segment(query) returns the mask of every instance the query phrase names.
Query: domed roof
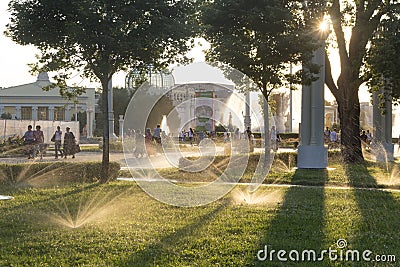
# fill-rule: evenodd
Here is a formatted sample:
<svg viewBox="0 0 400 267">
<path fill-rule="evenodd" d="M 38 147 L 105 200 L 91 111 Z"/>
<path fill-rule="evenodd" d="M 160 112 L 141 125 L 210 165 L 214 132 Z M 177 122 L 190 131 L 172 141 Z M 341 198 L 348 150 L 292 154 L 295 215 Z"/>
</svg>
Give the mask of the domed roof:
<svg viewBox="0 0 400 267">
<path fill-rule="evenodd" d="M 43 72 L 39 73 L 39 74 L 37 78 L 37 82 L 41 82 L 45 81 L 49 82 L 49 80 L 50 82 L 49 77 L 47 72 Z"/>
</svg>

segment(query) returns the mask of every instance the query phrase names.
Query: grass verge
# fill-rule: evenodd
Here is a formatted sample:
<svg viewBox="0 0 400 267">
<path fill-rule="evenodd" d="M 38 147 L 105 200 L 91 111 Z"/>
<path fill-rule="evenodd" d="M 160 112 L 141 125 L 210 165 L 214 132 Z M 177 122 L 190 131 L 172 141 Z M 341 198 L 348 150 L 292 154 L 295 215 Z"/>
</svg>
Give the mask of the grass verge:
<svg viewBox="0 0 400 267">
<path fill-rule="evenodd" d="M 349 249 L 370 250 L 376 255 L 400 255 L 400 241 L 398 237 L 400 209 L 400 193 L 353 189 L 349 190 L 327 189 L 318 187 L 304 188 L 274 188 L 262 187 L 253 195 L 247 195 L 245 186 L 240 186 L 222 199 L 207 206 L 192 208 L 183 208 L 168 206 L 149 197 L 132 182 L 113 182 L 107 185 L 89 184 L 77 184 L 62 188 L 28 188 L 2 187 L 1 193 L 15 196 L 13 200 L 0 202 L 0 266 L 291 266 L 294 262 L 280 262 L 275 256 L 272 261 L 259 261 L 256 254 L 267 245 L 270 249 L 291 251 L 337 249 L 335 244 L 338 239 L 346 239 Z M 353 266 L 352 262 L 332 261 L 326 256 L 322 262 L 300 261 L 295 266 Z M 361 266 L 373 266 L 377 263 L 362 262 Z M 396 266 L 392 261 L 381 266 Z M 330 176 L 327 172 L 321 176 Z"/>
</svg>

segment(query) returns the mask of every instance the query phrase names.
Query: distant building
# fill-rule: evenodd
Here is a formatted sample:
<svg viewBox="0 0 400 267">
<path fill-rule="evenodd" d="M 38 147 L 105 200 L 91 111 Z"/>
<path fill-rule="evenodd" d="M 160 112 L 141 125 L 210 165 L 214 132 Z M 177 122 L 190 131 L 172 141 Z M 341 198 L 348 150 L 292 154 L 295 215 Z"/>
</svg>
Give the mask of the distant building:
<svg viewBox="0 0 400 267">
<path fill-rule="evenodd" d="M 224 108 L 222 104 L 216 106 L 216 103 L 227 103 L 234 89 L 232 85 L 209 83 L 190 83 L 177 85 L 166 95 L 171 99 L 173 105 L 178 113 L 181 124 L 181 128 L 179 132 L 184 129 L 194 128 L 197 131 L 214 131 L 216 124 L 222 124 L 227 127 L 230 122 L 232 125 L 232 118 L 229 122 L 229 112 Z M 235 127 L 242 127 L 243 121 L 239 125 Z M 173 129 L 176 131 L 179 129 Z"/>
<path fill-rule="evenodd" d="M 55 121 L 71 121 L 75 113 L 82 112 L 86 112 L 87 119 L 87 123 L 86 127 L 87 137 L 93 137 L 95 98 L 95 88 L 87 88 L 85 93 L 77 97 L 77 104 L 60 96 L 59 92 L 59 88 L 55 88 L 49 91 L 43 91 L 42 88 L 51 84 L 47 73 L 40 73 L 37 78 L 36 82 L 0 89 L 0 114 L 7 113 L 11 114 L 12 119 L 21 120 L 46 121 L 44 120 Z"/>
</svg>

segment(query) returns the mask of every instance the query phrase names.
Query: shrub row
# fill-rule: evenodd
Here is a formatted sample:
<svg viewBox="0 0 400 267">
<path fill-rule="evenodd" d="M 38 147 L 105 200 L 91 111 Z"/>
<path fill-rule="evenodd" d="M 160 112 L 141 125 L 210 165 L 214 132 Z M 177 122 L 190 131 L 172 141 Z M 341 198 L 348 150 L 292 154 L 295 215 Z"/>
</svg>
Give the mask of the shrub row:
<svg viewBox="0 0 400 267">
<path fill-rule="evenodd" d="M 96 182 L 99 180 L 101 172 L 101 162 L 40 162 L 38 163 L 4 164 L 0 164 L 0 184 L 36 186 L 52 186 L 70 182 Z M 120 169 L 120 164 L 117 162 L 110 162 L 109 167 L 109 181 L 114 180 L 118 177 L 118 173 Z"/>
<path fill-rule="evenodd" d="M 287 165 L 293 166 L 297 166 L 297 151 L 295 152 L 289 152 L 275 153 L 274 160 L 279 160 L 286 164 Z M 179 166 L 180 168 L 184 168 L 190 166 L 193 162 L 195 160 L 199 158 L 197 157 L 190 157 L 186 158 L 182 157 L 179 160 Z M 340 151 L 328 151 L 328 158 L 329 162 L 333 162 L 340 161 Z M 215 156 L 214 160 L 214 164 L 218 164 L 219 163 L 223 160 L 228 158 L 230 156 L 217 155 L 219 156 Z M 249 163 L 256 162 L 259 160 L 259 154 L 254 153 L 256 154 L 250 154 L 249 159 Z M 204 160 L 207 161 L 207 159 Z"/>
</svg>

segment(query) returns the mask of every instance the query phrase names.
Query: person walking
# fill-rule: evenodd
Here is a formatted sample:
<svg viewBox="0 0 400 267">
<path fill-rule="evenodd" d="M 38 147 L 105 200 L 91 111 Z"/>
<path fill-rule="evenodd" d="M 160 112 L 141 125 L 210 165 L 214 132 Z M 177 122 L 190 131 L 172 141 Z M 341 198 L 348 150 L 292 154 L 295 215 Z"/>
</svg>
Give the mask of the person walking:
<svg viewBox="0 0 400 267">
<path fill-rule="evenodd" d="M 25 154 L 28 155 L 28 159 L 34 158 L 33 157 L 33 147 L 35 139 L 34 138 L 34 133 L 32 130 L 32 125 L 28 125 L 28 130 L 27 130 L 22 138 L 24 141 L 24 143 L 23 143 L 25 147 L 24 150 Z"/>
<path fill-rule="evenodd" d="M 367 148 L 370 149 L 370 147 L 372 140 L 372 135 L 368 129 L 366 133 L 367 139 Z"/>
<path fill-rule="evenodd" d="M 328 146 L 328 150 L 330 148 L 335 148 L 337 144 L 338 140 L 338 135 L 336 131 L 336 128 L 335 128 L 331 131 L 330 136 L 330 142 Z"/>
<path fill-rule="evenodd" d="M 189 140 L 191 145 L 193 145 L 194 133 L 193 129 L 191 128 L 190 127 L 188 134 Z"/>
<path fill-rule="evenodd" d="M 58 127 L 57 125 L 57 129 L 54 134 L 51 140 L 51 141 L 55 143 L 54 145 L 55 147 L 55 159 L 58 159 L 58 152 L 59 152 L 61 157 L 63 157 L 63 153 L 61 149 L 62 136 L 62 132 L 59 125 Z"/>
<path fill-rule="evenodd" d="M 66 132 L 64 135 L 64 158 L 67 158 L 68 155 L 72 155 L 72 158 L 75 158 L 75 150 L 76 142 L 74 134 L 71 132 L 69 127 L 66 127 Z"/>
<path fill-rule="evenodd" d="M 160 127 L 160 125 L 157 125 L 156 129 L 155 127 L 153 133 L 153 137 L 157 144 L 161 144 L 161 131 L 162 131 Z"/>
<path fill-rule="evenodd" d="M 34 146 L 33 157 L 36 157 L 37 153 L 40 153 L 40 159 L 43 159 L 44 143 L 44 134 L 42 130 L 40 125 L 38 125 L 37 124 L 36 129 L 33 133 L 35 141 L 34 140 L 35 145 Z"/>
<path fill-rule="evenodd" d="M 368 138 L 365 131 L 363 130 L 360 135 L 361 145 L 362 143 L 362 148 L 365 149 L 367 145 L 367 138 Z"/>
<path fill-rule="evenodd" d="M 330 136 L 331 131 L 330 131 L 329 127 L 326 127 L 325 131 L 324 132 L 324 138 L 325 144 L 329 144 Z"/>
</svg>

